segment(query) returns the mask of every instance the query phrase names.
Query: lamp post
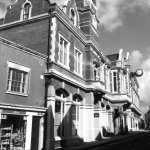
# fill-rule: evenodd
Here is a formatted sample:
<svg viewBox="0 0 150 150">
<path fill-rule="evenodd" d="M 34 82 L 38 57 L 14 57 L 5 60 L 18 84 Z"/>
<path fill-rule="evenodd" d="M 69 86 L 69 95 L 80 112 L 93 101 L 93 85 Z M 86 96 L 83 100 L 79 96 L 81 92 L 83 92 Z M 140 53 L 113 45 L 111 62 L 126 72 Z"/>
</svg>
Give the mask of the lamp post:
<svg viewBox="0 0 150 150">
<path fill-rule="evenodd" d="M 142 69 L 138 69 L 134 72 L 131 72 L 130 75 L 131 79 L 133 77 L 141 77 L 143 74 L 143 70 Z"/>
</svg>

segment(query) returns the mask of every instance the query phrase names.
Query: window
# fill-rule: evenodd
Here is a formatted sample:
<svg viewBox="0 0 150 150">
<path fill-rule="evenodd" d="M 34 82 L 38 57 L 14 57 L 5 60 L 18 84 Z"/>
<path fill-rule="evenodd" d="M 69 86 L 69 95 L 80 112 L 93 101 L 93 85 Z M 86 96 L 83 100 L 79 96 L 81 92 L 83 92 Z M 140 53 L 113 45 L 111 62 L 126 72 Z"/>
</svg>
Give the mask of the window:
<svg viewBox="0 0 150 150">
<path fill-rule="evenodd" d="M 61 36 L 60 35 L 59 42 L 59 62 L 63 65 L 69 67 L 69 42 L 66 40 Z"/>
<path fill-rule="evenodd" d="M 121 85 L 122 88 L 122 92 L 126 92 L 126 75 L 122 73 L 121 74 L 121 80 L 122 78 L 121 83 L 122 87 Z"/>
<path fill-rule="evenodd" d="M 55 121 L 54 132 L 54 136 L 57 137 L 57 136 L 62 137 L 64 136 L 64 121 L 63 123 L 64 115 L 64 108 L 65 102 L 63 101 L 56 100 L 55 103 Z"/>
<path fill-rule="evenodd" d="M 7 92 L 15 93 L 18 94 L 22 94 L 26 95 L 28 90 L 28 83 L 29 73 L 30 69 L 26 67 L 16 64 L 9 62 L 8 63 L 8 71 L 7 86 Z"/>
<path fill-rule="evenodd" d="M 114 71 L 112 73 L 112 90 L 113 92 L 117 92 L 117 73 L 118 72 Z"/>
<path fill-rule="evenodd" d="M 31 14 L 31 4 L 29 3 L 25 3 L 23 7 L 22 14 L 22 20 L 26 20 L 30 18 Z"/>
<path fill-rule="evenodd" d="M 104 79 L 105 75 L 105 64 L 100 64 L 100 79 L 103 83 L 105 79 L 105 77 Z"/>
<path fill-rule="evenodd" d="M 94 71 L 94 79 L 95 81 L 99 81 L 100 79 L 100 69 L 99 64 L 93 63 Z"/>
<path fill-rule="evenodd" d="M 106 90 L 109 91 L 110 91 L 110 73 L 109 75 L 110 71 L 106 66 Z"/>
<path fill-rule="evenodd" d="M 71 9 L 70 14 L 71 20 L 74 25 L 76 25 L 76 15 L 74 9 Z"/>
<path fill-rule="evenodd" d="M 81 75 L 82 73 L 82 55 L 80 51 L 76 49 L 75 50 L 75 71 L 76 73 Z"/>
<path fill-rule="evenodd" d="M 65 106 L 66 98 L 69 94 L 63 89 L 57 89 L 55 94 L 56 94 L 55 109 L 55 113 L 54 128 L 54 136 L 57 137 L 64 137 L 65 133 L 64 119 L 65 115 Z"/>
</svg>

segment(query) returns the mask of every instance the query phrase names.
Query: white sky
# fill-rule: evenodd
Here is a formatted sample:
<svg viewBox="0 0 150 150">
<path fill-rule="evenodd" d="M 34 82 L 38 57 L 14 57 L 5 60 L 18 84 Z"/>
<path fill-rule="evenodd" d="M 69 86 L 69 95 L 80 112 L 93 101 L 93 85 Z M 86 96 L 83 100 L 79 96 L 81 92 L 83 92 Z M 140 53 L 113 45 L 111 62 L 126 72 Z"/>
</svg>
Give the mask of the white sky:
<svg viewBox="0 0 150 150">
<path fill-rule="evenodd" d="M 98 4 L 98 12 L 97 14 L 100 21 L 99 30 L 101 36 L 102 50 L 104 54 L 109 54 L 118 52 L 120 48 L 124 49 L 125 52 L 129 51 L 132 57 L 132 60 L 134 68 L 141 68 L 144 70 L 144 74 L 142 77 L 138 78 L 140 86 L 140 93 L 141 99 L 143 102 L 141 104 L 142 110 L 143 112 L 147 111 L 148 107 L 150 104 L 150 98 L 149 100 L 150 94 L 149 90 L 150 88 L 150 33 L 150 0 L 97 0 Z M 11 1 L 16 1 L 14 0 L 0 0 L 0 18 L 4 17 L 6 7 L 10 2 Z M 57 0 L 51 0 L 54 1 L 61 2 L 63 1 Z"/>
</svg>

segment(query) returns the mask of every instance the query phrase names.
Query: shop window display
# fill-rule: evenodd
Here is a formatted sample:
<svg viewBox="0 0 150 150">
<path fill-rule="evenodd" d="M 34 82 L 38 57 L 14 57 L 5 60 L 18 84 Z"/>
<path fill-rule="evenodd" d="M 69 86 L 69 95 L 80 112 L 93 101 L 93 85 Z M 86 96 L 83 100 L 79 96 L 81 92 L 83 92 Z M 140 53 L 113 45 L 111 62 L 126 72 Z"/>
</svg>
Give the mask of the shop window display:
<svg viewBox="0 0 150 150">
<path fill-rule="evenodd" d="M 25 147 L 25 135 L 26 121 L 24 116 L 7 115 L 3 115 L 5 116 L 3 120 L 3 117 L 1 121 L 0 136 L 0 149 L 3 150 L 23 150 Z"/>
</svg>

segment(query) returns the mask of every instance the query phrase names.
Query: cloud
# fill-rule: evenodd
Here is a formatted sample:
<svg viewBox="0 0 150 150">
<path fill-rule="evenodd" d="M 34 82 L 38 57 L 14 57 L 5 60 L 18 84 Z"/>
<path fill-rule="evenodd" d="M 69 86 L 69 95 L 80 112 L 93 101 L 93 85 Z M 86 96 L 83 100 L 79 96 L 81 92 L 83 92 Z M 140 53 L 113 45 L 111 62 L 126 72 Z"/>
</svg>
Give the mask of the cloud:
<svg viewBox="0 0 150 150">
<path fill-rule="evenodd" d="M 100 21 L 100 25 L 104 26 L 107 31 L 113 31 L 117 29 L 119 27 L 123 25 L 123 19 L 125 16 L 126 12 L 134 12 L 134 9 L 138 7 L 145 11 L 146 12 L 150 12 L 150 0 L 100 0 L 98 4 L 98 17 Z"/>
<path fill-rule="evenodd" d="M 150 104 L 150 91 L 149 93 L 150 87 L 150 83 L 149 85 L 150 81 L 150 54 L 148 54 L 146 59 L 143 59 L 143 55 L 140 51 L 136 50 L 131 52 L 131 64 L 135 69 L 139 68 L 143 69 L 144 74 L 143 75 L 142 77 L 137 78 L 139 83 L 140 88 L 139 89 L 139 94 L 142 101 L 141 104 L 141 108 L 142 112 L 143 112 L 147 111 Z"/>
<path fill-rule="evenodd" d="M 130 63 L 132 64 L 133 70 L 137 69 L 137 68 L 141 67 L 141 63 L 143 60 L 143 55 L 140 51 L 136 50 L 135 50 L 131 52 L 130 57 Z"/>
<path fill-rule="evenodd" d="M 0 19 L 4 18 L 6 11 L 6 10 L 9 5 L 14 3 L 16 1 L 14 0 L 0 0 Z"/>
</svg>

